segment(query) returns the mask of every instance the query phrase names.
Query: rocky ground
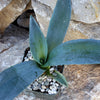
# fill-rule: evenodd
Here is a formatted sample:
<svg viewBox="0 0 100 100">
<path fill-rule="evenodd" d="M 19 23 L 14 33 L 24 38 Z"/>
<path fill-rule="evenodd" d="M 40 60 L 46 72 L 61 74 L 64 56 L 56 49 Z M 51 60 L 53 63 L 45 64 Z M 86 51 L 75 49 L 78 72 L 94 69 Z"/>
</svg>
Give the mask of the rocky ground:
<svg viewBox="0 0 100 100">
<path fill-rule="evenodd" d="M 33 11 L 28 11 L 26 15 L 24 12 L 23 16 L 19 16 L 25 11 L 28 9 L 34 9 L 36 16 L 37 19 L 41 28 L 44 33 L 45 37 L 47 35 L 46 34 L 50 19 L 57 0 L 31 0 L 31 3 L 30 0 L 1 0 L 0 3 L 0 33 L 4 33 L 0 35 L 0 72 L 1 72 L 5 69 L 22 61 L 24 53 L 24 50 L 29 46 L 28 35 L 28 29 L 29 15 L 32 14 L 34 15 Z M 55 97 L 55 100 L 100 100 L 100 65 L 68 65 L 70 66 L 65 66 L 63 74 L 64 74 L 68 82 L 69 86 L 69 87 L 61 91 L 56 95 L 58 96 L 53 96 L 51 97 Z M 72 16 L 69 28 L 66 36 L 64 41 L 68 41 L 74 39 L 88 39 L 86 38 L 100 39 L 100 1 L 98 0 L 71 0 L 72 2 Z M 17 97 L 13 100 L 44 100 L 46 97 L 46 100 L 54 100 L 50 98 L 51 96 L 44 96 L 43 94 L 39 94 L 31 92 L 29 88 L 25 90 Z"/>
</svg>

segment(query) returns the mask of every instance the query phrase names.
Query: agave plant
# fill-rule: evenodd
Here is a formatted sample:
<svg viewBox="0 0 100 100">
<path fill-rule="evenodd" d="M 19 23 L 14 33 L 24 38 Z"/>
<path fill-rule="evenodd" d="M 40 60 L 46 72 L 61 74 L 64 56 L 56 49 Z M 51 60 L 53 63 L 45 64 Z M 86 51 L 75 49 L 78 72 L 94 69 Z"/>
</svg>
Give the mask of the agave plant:
<svg viewBox="0 0 100 100">
<path fill-rule="evenodd" d="M 50 66 L 61 65 L 66 64 L 64 65 L 75 64 L 100 64 L 100 40 L 86 39 L 73 40 L 63 43 L 62 42 L 66 33 L 67 29 L 68 28 L 71 15 L 71 1 L 69 0 L 58 0 L 51 19 L 48 30 L 46 39 L 44 36 L 38 25 L 32 16 L 30 16 L 30 30 L 29 34 L 30 46 L 31 52 L 34 59 L 29 61 L 23 62 L 19 64 L 12 66 L 9 68 L 0 73 L 0 100 L 11 100 L 15 97 L 21 92 L 36 79 L 43 74 L 49 75 L 62 84 L 66 86 L 67 86 L 67 82 L 65 78 L 62 74 L 55 70 L 54 70 L 53 74 L 51 73 L 50 72 Z"/>
</svg>

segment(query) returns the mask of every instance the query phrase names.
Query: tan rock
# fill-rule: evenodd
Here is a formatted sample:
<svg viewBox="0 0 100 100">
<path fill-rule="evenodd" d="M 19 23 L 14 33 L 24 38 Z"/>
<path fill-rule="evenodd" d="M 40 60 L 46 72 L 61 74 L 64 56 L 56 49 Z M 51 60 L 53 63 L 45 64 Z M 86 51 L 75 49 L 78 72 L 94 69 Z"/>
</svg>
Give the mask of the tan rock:
<svg viewBox="0 0 100 100">
<path fill-rule="evenodd" d="M 99 23 L 91 24 L 82 23 L 77 21 L 70 21 L 70 24 L 66 35 L 64 41 L 72 40 L 77 39 L 85 39 L 89 38 L 94 39 L 100 39 L 100 27 L 99 29 L 100 25 Z"/>
<path fill-rule="evenodd" d="M 91 23 L 100 22 L 100 1 L 98 0 L 72 0 L 72 19 L 86 23 Z M 29 0 L 1 0 L 0 3 L 1 6 L 0 11 L 0 23 L 1 21 L 0 27 L 0 31 L 3 32 L 8 25 L 15 20 L 18 16 L 22 14 L 22 12 L 26 10 L 27 9 L 29 9 L 31 5 L 31 1 Z M 47 31 L 48 25 L 53 11 L 56 4 L 56 1 L 58 0 L 32 0 L 32 6 L 35 11 L 38 21 L 40 24 L 42 30 L 46 35 Z M 44 21 L 41 20 L 44 19 Z"/>
<path fill-rule="evenodd" d="M 3 32 L 8 25 L 12 22 L 21 14 L 22 14 L 22 13 L 27 6 L 27 4 L 31 1 L 29 0 L 12 0 L 7 6 L 0 11 L 0 31 Z"/>
<path fill-rule="evenodd" d="M 68 30 L 64 39 L 64 43 L 66 41 L 78 39 L 87 39 L 89 37 L 85 35 L 81 32 L 81 31 L 76 28 L 77 25 L 78 24 L 73 21 L 70 21 L 70 24 Z"/>
<path fill-rule="evenodd" d="M 100 87 L 100 65 L 68 65 L 70 66 L 65 66 L 64 73 L 65 76 L 67 80 L 69 85 L 67 89 L 64 89 L 66 90 L 61 92 L 63 93 L 60 99 L 58 100 L 67 100 L 67 97 L 68 98 L 69 98 L 68 100 L 99 100 L 98 98 L 100 98 L 99 96 L 100 92 L 100 89 L 96 87 Z M 64 99 L 62 98 L 66 98 L 66 99 Z M 95 96 L 95 99 L 94 98 Z"/>
<path fill-rule="evenodd" d="M 0 0 L 0 11 L 9 4 L 12 0 Z"/>
</svg>

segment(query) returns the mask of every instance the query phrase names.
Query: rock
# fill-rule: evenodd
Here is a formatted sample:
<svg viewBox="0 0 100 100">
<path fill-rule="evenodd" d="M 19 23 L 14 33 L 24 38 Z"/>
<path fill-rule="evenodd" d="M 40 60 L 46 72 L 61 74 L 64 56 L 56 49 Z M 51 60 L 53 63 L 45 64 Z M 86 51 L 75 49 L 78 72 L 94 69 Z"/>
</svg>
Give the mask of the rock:
<svg viewBox="0 0 100 100">
<path fill-rule="evenodd" d="M 56 4 L 57 0 L 37 0 L 37 1 L 50 7 L 51 7 L 52 11 L 54 9 Z"/>
<path fill-rule="evenodd" d="M 25 29 L 19 27 L 12 24 L 10 24 L 9 27 L 7 27 L 3 35 L 0 39 L 0 72 L 9 67 L 12 65 L 16 64 L 22 61 L 23 55 L 24 55 L 24 51 L 28 46 L 29 44 L 27 38 L 28 40 L 28 34 L 29 32 Z"/>
<path fill-rule="evenodd" d="M 68 82 L 69 86 L 69 87 L 65 89 L 63 88 L 61 92 L 58 96 L 58 100 L 99 100 L 100 98 L 100 65 L 68 65 L 70 66 L 66 66 L 64 70 L 64 74 Z M 99 0 L 72 0 L 72 16 L 69 28 L 64 41 L 67 41 L 75 39 L 88 39 L 86 38 L 100 39 L 100 12 L 100 4 Z M 10 32 L 7 28 L 1 42 L 1 37 L 0 40 L 0 72 L 9 67 L 22 61 L 24 51 L 29 45 L 27 38 L 26 39 L 28 33 L 25 29 L 17 27 L 14 26 L 16 25 L 12 25 L 8 28 L 14 27 L 13 28 Z M 12 22 L 27 9 L 29 9 L 31 5 L 30 0 L 18 0 L 14 0 L 10 2 L 10 0 L 9 0 L 3 5 L 6 5 L 5 8 L 2 6 L 0 13 L 0 30 L 1 32 Z M 41 28 L 45 35 L 46 36 L 49 23 L 50 20 L 57 0 L 32 0 L 32 6 L 35 12 L 36 16 Z M 13 100 L 41 100 L 43 99 L 39 99 L 43 96 L 43 94 L 38 98 L 30 91 L 27 88 L 17 97 Z M 23 17 L 19 17 L 18 21 L 17 19 L 17 24 L 20 26 L 24 27 L 28 28 L 28 20 L 26 20 L 26 24 L 23 26 L 23 21 L 24 15 Z M 13 29 L 19 30 L 17 34 L 16 34 Z M 2 0 L 1 0 L 0 5 Z"/>
<path fill-rule="evenodd" d="M 9 4 L 12 0 L 0 0 L 0 11 Z"/>
<path fill-rule="evenodd" d="M 21 28 L 17 26 L 14 25 L 14 24 L 10 24 L 12 25 L 9 25 L 9 28 L 8 26 L 4 32 L 4 35 L 3 33 L 1 40 L 0 38 L 0 42 L 4 45 L 6 45 L 3 47 L 7 46 L 5 47 L 9 47 L 8 48 L 13 46 L 20 41 L 24 40 L 22 41 L 24 41 L 29 37 L 28 32 L 29 34 L 28 30 L 24 29 L 25 28 Z"/>
<path fill-rule="evenodd" d="M 14 99 L 15 100 L 36 100 L 34 94 L 32 93 L 26 92 L 28 91 L 23 91 L 19 96 Z M 37 98 L 37 100 L 38 100 L 38 99 Z"/>
<path fill-rule="evenodd" d="M 89 95 L 91 95 L 91 100 L 100 100 L 100 83 L 98 83 L 92 90 Z"/>
<path fill-rule="evenodd" d="M 74 21 L 70 21 L 70 25 L 69 26 L 66 34 L 64 40 L 64 42 L 71 40 L 80 39 L 85 39 L 90 38 L 88 36 L 84 35 L 84 32 L 80 30 L 82 29 L 79 30 L 79 27 L 76 25 L 81 23 L 79 23 Z M 76 29 L 76 27 L 77 27 L 77 28 Z M 85 31 L 85 30 L 84 29 L 84 31 Z"/>
<path fill-rule="evenodd" d="M 13 22 L 18 16 L 22 14 L 22 12 L 26 10 L 25 7 L 26 9 L 29 2 L 30 4 L 30 0 L 12 0 L 7 6 L 0 11 L 0 32 L 3 32 L 8 25 L 9 27 L 9 24 Z M 5 0 L 4 5 L 7 4 Z M 1 0 L 0 3 L 3 1 L 4 0 Z"/>
<path fill-rule="evenodd" d="M 0 32 L 3 32 L 8 25 L 15 20 L 18 16 L 22 14 L 22 12 L 26 11 L 26 10 L 33 7 L 34 10 L 36 14 L 38 22 L 39 22 L 42 30 L 45 34 L 46 35 L 50 19 L 54 9 L 57 0 L 32 0 L 32 7 L 31 6 L 31 1 L 29 0 L 19 0 L 15 1 L 17 0 L 10 1 L 12 0 L 7 0 L 5 1 L 1 0 L 0 3 L 1 6 L 0 17 L 1 20 L 0 21 L 1 22 L 0 27 Z M 79 21 L 86 23 L 93 23 L 100 22 L 100 1 L 98 0 L 72 0 L 72 20 Z M 8 13 L 9 12 L 11 13 Z"/>
<path fill-rule="evenodd" d="M 100 6 L 99 0 L 89 0 L 91 1 L 87 0 L 72 0 L 72 17 L 71 19 L 75 21 L 78 21 L 83 22 L 89 25 L 91 23 L 93 23 L 100 22 L 100 16 L 99 18 L 100 14 L 100 8 L 99 4 Z M 32 0 L 32 6 L 36 14 L 38 22 L 39 22 L 42 30 L 45 34 L 46 35 L 50 19 L 53 12 L 53 10 L 55 6 L 57 0 L 53 0 L 53 2 L 52 2 L 48 0 Z"/>
<path fill-rule="evenodd" d="M 29 19 L 31 14 L 35 19 L 36 21 L 36 18 L 34 10 L 28 10 L 26 11 L 20 16 L 19 17 L 17 20 L 17 24 L 21 27 L 25 28 L 29 28 Z"/>
<path fill-rule="evenodd" d="M 89 38 L 96 39 L 100 39 L 100 27 L 99 29 L 100 25 L 99 23 L 92 24 L 88 24 L 82 23 L 75 21 L 70 21 L 70 24 L 66 35 L 64 41 L 72 40 L 77 39 L 85 39 Z"/>
<path fill-rule="evenodd" d="M 91 23 L 100 22 L 100 0 L 72 0 L 72 19 L 86 23 Z"/>
<path fill-rule="evenodd" d="M 4 52 L 4 51 L 9 49 L 10 47 L 8 45 L 1 43 L 0 44 L 0 54 Z"/>
<path fill-rule="evenodd" d="M 4 52 L 0 54 L 0 72 L 9 67 L 21 62 L 23 58 L 24 52 L 24 51 L 27 47 L 28 45 L 29 47 L 29 43 L 28 40 L 24 41 L 26 40 L 22 41 L 24 40 L 21 41 L 14 46 L 10 48 L 9 49 L 4 51 Z"/>
<path fill-rule="evenodd" d="M 64 89 L 62 92 L 62 96 L 57 100 L 68 100 L 66 99 L 71 100 L 100 100 L 97 98 L 100 98 L 99 93 L 100 95 L 100 88 L 99 90 L 100 84 L 99 85 L 100 81 L 100 65 L 69 65 L 67 66 L 66 66 L 64 70 L 64 74 L 67 80 L 69 85 L 67 89 Z M 95 99 L 92 98 L 96 97 L 95 98 Z"/>
<path fill-rule="evenodd" d="M 35 11 L 36 17 L 44 34 L 45 34 L 46 37 L 46 34 L 47 34 L 47 29 L 48 29 L 49 21 L 50 21 L 53 12 L 53 9 L 50 6 L 48 6 L 49 4 L 52 4 L 52 3 L 48 3 L 48 5 L 46 5 L 48 1 L 49 2 L 49 1 L 51 2 L 50 0 L 47 1 L 47 0 L 42 0 L 41 2 L 40 0 L 32 0 L 32 6 L 34 10 Z M 55 0 L 52 0 L 53 2 L 55 2 Z M 55 5 L 54 3 L 53 5 Z M 45 1 L 46 1 L 46 2 Z"/>
</svg>

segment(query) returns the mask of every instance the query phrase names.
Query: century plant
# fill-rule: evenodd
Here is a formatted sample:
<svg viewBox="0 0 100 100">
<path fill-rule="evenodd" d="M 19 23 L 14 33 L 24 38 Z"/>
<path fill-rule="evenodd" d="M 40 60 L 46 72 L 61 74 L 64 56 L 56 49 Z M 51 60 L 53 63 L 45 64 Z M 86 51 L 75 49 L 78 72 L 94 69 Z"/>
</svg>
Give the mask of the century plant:
<svg viewBox="0 0 100 100">
<path fill-rule="evenodd" d="M 71 16 L 71 0 L 58 0 L 51 19 L 48 30 L 47 35 L 47 37 L 45 38 L 39 26 L 32 16 L 31 14 L 30 19 L 30 24 L 29 29 L 30 27 L 29 35 L 30 47 L 32 55 L 34 59 L 34 60 L 27 61 L 13 66 L 7 69 L 0 73 L 0 100 L 11 100 L 15 97 L 21 92 L 37 78 L 43 74 L 48 75 L 49 75 L 62 84 L 66 86 L 67 86 L 67 83 L 65 78 L 62 74 L 55 70 L 54 71 L 53 75 L 51 72 L 50 74 L 50 66 L 64 65 L 75 64 L 100 64 L 100 40 L 87 39 L 83 39 L 73 40 L 63 43 L 62 43 L 66 33 L 69 23 Z"/>
</svg>

